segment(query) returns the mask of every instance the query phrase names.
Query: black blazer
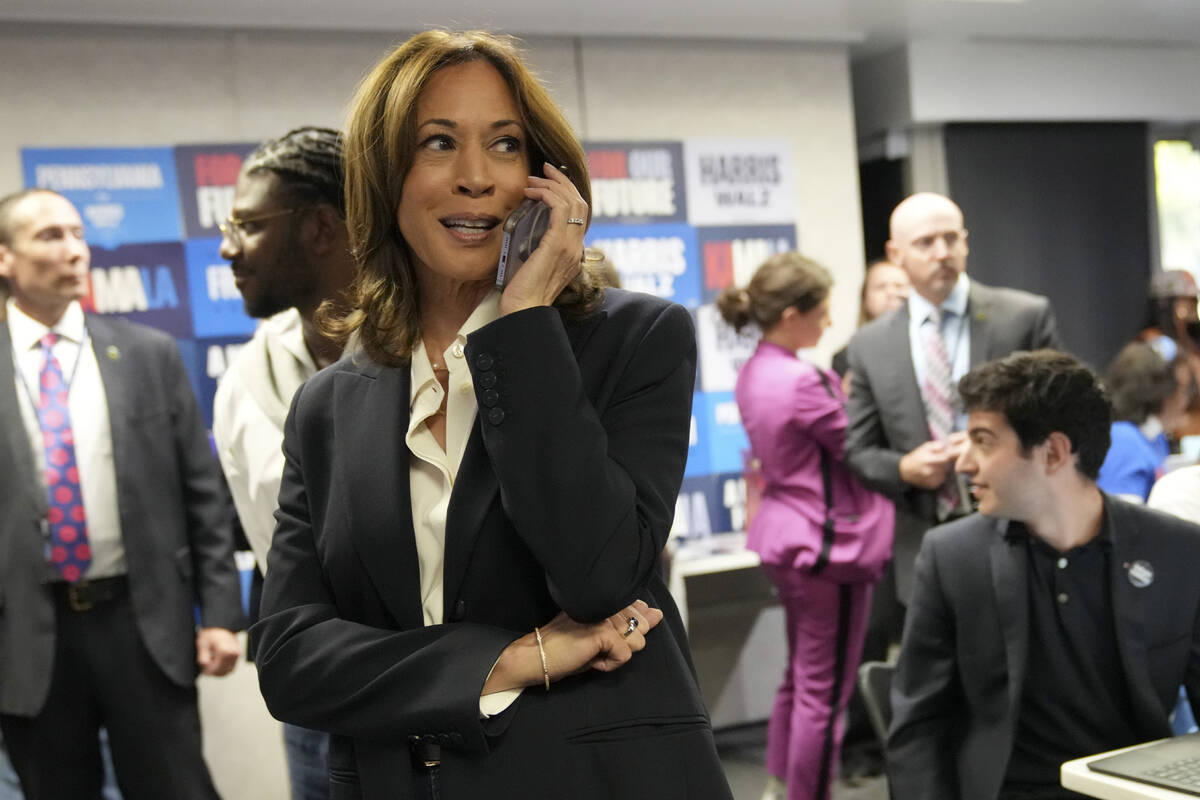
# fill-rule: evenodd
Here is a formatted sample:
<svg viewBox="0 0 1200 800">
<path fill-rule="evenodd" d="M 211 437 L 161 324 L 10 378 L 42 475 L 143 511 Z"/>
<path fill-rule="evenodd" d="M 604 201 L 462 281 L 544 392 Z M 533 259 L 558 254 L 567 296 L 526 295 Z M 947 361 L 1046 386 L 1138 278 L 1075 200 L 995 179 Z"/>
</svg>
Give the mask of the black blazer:
<svg viewBox="0 0 1200 800">
<path fill-rule="evenodd" d="M 203 625 L 238 630 L 244 625 L 230 529 L 219 471 L 175 340 L 162 332 L 120 320 L 88 315 L 86 324 L 100 373 L 109 413 L 120 518 L 132 604 L 143 641 L 154 660 L 173 683 L 191 687 L 197 673 L 194 604 L 199 606 Z M 55 645 L 55 609 L 44 558 L 40 524 L 46 508 L 45 489 L 37 476 L 16 393 L 9 325 L 0 321 L 0 462 L 6 465 L 0 472 L 0 713 L 33 717 L 41 709 L 49 688 Z"/>
<path fill-rule="evenodd" d="M 1024 548 L 1011 546 L 1004 538 L 1005 522 L 976 515 L 930 530 L 916 562 L 916 582 L 892 687 L 892 722 L 886 757 L 893 799 L 984 800 L 998 796 L 1012 749 L 1029 648 L 1028 631 L 1027 561 Z M 1113 530 L 1111 589 L 1116 638 L 1141 741 L 1172 735 L 1168 721 L 1181 685 L 1185 684 L 1194 709 L 1200 709 L 1200 586 L 1195 569 L 1200 562 L 1200 527 L 1179 519 L 1105 496 L 1105 511 Z M 1142 589 L 1128 579 L 1128 565 L 1140 560 L 1153 566 L 1153 582 Z"/>
<path fill-rule="evenodd" d="M 898 598 L 906 603 L 912 584 L 912 566 L 926 530 L 936 524 L 936 492 L 918 489 L 900 480 L 899 463 L 902 456 L 930 439 L 925 411 L 912 360 L 909 333 L 908 304 L 861 327 L 849 343 L 849 366 L 852 377 L 847 409 L 849 419 L 846 443 L 846 463 L 867 487 L 891 497 L 896 506 L 895 559 Z M 970 327 L 970 368 L 1018 351 L 1061 347 L 1054 316 L 1047 298 L 1011 289 L 990 287 L 971 280 L 967 308 Z"/>
<path fill-rule="evenodd" d="M 682 625 L 656 567 L 670 527 L 686 455 L 695 362 L 695 332 L 685 309 L 645 295 L 609 290 L 602 311 L 575 322 L 550 308 L 531 309 L 499 319 L 469 336 L 466 353 L 480 410 L 452 491 L 445 536 L 444 624 L 424 628 L 409 494 L 409 367 L 384 368 L 357 354 L 316 375 L 297 392 L 285 431 L 286 462 L 259 623 L 251 630 L 263 693 L 271 712 L 284 721 L 334 733 L 330 762 L 334 798 L 406 797 L 413 787 L 408 742 L 416 737 L 440 746 L 444 797 L 632 797 L 661 782 L 667 797 L 730 797 L 711 740 Z M 664 610 L 666 618 L 630 663 L 612 673 L 586 672 L 543 688 L 528 688 L 508 711 L 490 720 L 479 720 L 479 691 L 503 647 L 564 610 L 578 621 L 601 620 L 638 597 Z"/>
</svg>

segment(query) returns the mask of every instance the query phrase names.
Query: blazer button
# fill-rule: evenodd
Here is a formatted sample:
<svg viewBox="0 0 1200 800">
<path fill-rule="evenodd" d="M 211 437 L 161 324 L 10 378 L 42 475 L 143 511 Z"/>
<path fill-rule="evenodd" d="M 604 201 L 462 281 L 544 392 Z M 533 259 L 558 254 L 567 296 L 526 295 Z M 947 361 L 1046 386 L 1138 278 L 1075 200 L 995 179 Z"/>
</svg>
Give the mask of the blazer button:
<svg viewBox="0 0 1200 800">
<path fill-rule="evenodd" d="M 481 395 L 481 402 L 489 408 L 495 406 L 499 400 L 499 393 L 494 389 L 486 389 Z"/>
<path fill-rule="evenodd" d="M 491 424 L 498 426 L 504 421 L 506 415 L 502 408 L 491 408 L 488 413 L 488 419 Z"/>
<path fill-rule="evenodd" d="M 484 371 L 491 370 L 494 365 L 494 360 L 492 356 L 486 353 L 482 353 L 476 356 L 475 363 L 477 368 Z"/>
<path fill-rule="evenodd" d="M 460 621 L 465 618 L 466 606 L 465 602 L 461 599 L 456 602 L 452 616 L 452 621 Z"/>
<path fill-rule="evenodd" d="M 495 373 L 490 371 L 481 373 L 477 378 L 477 382 L 482 388 L 487 389 L 493 388 L 497 382 L 497 377 Z"/>
</svg>

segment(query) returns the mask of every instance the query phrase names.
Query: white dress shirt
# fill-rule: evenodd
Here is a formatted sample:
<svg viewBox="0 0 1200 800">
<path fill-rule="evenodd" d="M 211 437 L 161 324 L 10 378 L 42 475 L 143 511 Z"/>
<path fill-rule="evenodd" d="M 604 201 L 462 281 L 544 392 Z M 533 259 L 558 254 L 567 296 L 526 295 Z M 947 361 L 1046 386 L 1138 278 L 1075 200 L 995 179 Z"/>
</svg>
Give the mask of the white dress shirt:
<svg viewBox="0 0 1200 800">
<path fill-rule="evenodd" d="M 7 319 L 13 348 L 16 391 L 23 421 L 39 476 L 44 475 L 45 457 L 42 434 L 36 408 L 43 360 L 40 341 L 51 330 L 60 337 L 52 350 L 68 385 L 69 397 L 68 406 L 92 560 L 83 577 L 92 580 L 126 573 L 125 553 L 122 540 L 109 410 L 95 354 L 87 337 L 84 313 L 78 302 L 72 303 L 53 327 L 49 328 L 21 311 L 11 297 L 7 302 Z M 114 350 L 105 357 L 120 358 L 119 351 Z"/>
<path fill-rule="evenodd" d="M 465 349 L 468 334 L 499 318 L 500 291 L 494 289 L 473 311 L 439 361 L 449 372 L 446 402 L 445 450 L 438 443 L 427 423 L 439 413 L 445 391 L 433 372 L 423 341 L 419 340 L 411 358 L 410 421 L 405 441 L 412 454 L 409 476 L 412 513 L 420 577 L 420 594 L 425 625 L 435 625 L 443 623 L 443 599 L 445 533 L 449 501 L 460 464 L 477 415 L 477 406 L 471 374 L 466 362 Z M 491 716 L 504 710 L 520 695 L 520 688 L 482 696 L 480 700 L 480 715 Z"/>
<path fill-rule="evenodd" d="M 252 339 L 242 348 L 220 380 L 214 401 L 213 433 L 218 455 L 241 524 L 261 571 L 266 574 L 268 553 L 275 526 L 275 514 L 284 465 L 282 446 L 286 415 L 293 396 L 303 381 L 315 374 L 317 367 L 304 341 L 302 321 L 298 311 L 290 309 L 262 321 Z"/>
</svg>

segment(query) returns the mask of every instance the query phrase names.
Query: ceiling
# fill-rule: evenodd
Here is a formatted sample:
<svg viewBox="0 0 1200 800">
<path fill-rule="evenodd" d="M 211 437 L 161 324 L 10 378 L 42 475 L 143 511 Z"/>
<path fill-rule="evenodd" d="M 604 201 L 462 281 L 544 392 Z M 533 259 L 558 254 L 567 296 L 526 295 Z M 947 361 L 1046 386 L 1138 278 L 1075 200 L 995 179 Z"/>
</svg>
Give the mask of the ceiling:
<svg viewBox="0 0 1200 800">
<path fill-rule="evenodd" d="M 750 39 L 849 43 L 859 55 L 888 47 L 909 39 L 967 39 L 1150 43 L 1172 46 L 1200 45 L 1200 0 L 738 0 L 732 3 L 709 0 L 506 0 L 321 0 L 33 0 L 1 0 L 0 21 L 22 22 L 361 31 L 409 31 L 432 27 L 481 27 L 527 35 L 546 35 Z"/>
</svg>

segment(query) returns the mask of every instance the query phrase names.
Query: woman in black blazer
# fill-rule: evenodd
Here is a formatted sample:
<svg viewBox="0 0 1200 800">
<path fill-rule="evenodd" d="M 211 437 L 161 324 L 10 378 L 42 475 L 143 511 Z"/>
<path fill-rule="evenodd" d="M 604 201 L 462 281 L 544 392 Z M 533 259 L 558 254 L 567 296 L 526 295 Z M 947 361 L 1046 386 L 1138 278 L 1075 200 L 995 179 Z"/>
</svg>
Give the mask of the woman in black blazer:
<svg viewBox="0 0 1200 800">
<path fill-rule="evenodd" d="M 695 337 L 687 311 L 653 297 L 597 288 L 580 264 L 590 193 L 585 155 L 560 112 L 523 64 L 511 40 L 486 34 L 433 31 L 415 36 L 378 64 L 359 89 L 346 134 L 347 222 L 360 271 L 347 308 L 326 316 L 332 330 L 357 342 L 342 361 L 314 377 L 296 395 L 285 434 L 286 464 L 259 623 L 252 632 L 263 693 L 273 714 L 288 722 L 333 733 L 330 764 L 332 797 L 729 798 L 678 614 L 655 568 L 672 519 L 686 454 L 695 363 Z M 527 197 L 547 204 L 550 224 L 539 246 L 502 291 L 494 289 L 504 220 Z"/>
</svg>

